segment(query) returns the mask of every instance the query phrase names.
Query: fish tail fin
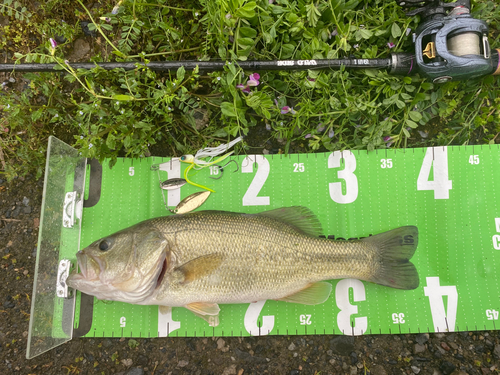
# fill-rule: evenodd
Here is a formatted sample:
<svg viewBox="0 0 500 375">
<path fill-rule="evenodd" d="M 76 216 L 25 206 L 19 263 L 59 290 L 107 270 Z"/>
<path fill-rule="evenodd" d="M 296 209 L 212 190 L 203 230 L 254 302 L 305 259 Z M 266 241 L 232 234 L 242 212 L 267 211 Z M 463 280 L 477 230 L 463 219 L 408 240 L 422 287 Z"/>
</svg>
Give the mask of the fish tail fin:
<svg viewBox="0 0 500 375">
<path fill-rule="evenodd" d="M 409 261 L 413 256 L 418 245 L 418 228 L 415 226 L 404 226 L 387 232 L 365 238 L 361 241 L 375 246 L 379 250 L 380 260 L 380 268 L 370 281 L 382 285 L 405 290 L 416 289 L 419 285 L 419 277 L 415 265 Z"/>
</svg>

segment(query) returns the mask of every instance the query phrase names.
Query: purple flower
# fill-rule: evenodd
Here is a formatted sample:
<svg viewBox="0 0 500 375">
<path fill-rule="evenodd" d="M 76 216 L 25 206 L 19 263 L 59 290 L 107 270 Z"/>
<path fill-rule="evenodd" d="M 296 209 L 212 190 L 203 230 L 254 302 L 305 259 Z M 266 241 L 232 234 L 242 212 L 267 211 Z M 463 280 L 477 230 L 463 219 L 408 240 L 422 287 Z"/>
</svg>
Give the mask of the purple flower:
<svg viewBox="0 0 500 375">
<path fill-rule="evenodd" d="M 120 0 L 114 7 L 111 12 L 111 13 L 115 15 L 118 14 L 119 9 L 121 4 L 123 1 L 124 0 Z"/>
<path fill-rule="evenodd" d="M 312 135 L 310 133 L 306 135 L 305 138 L 306 139 L 311 138 Z"/>
<path fill-rule="evenodd" d="M 296 112 L 297 111 L 293 110 L 293 107 L 285 106 L 281 108 L 281 114 L 286 114 L 290 112 L 291 114 L 295 114 Z"/>
<path fill-rule="evenodd" d="M 313 82 L 317 81 L 316 80 L 316 79 L 308 77 L 307 76 L 307 80 Z"/>
<path fill-rule="evenodd" d="M 389 48 L 390 49 L 394 48 L 395 46 L 395 44 L 391 42 L 388 42 L 387 45 Z"/>
<path fill-rule="evenodd" d="M 49 39 L 52 49 L 55 49 L 57 46 L 57 42 L 53 39 L 51 38 Z"/>
<path fill-rule="evenodd" d="M 392 138 L 391 136 L 387 136 L 383 138 L 384 142 L 386 142 L 386 146 L 389 147 L 393 144 L 392 140 L 391 142 Z"/>
<path fill-rule="evenodd" d="M 235 87 L 242 90 L 242 92 L 249 93 L 251 92 L 248 85 L 244 86 L 246 85 L 239 84 Z"/>
<path fill-rule="evenodd" d="M 249 76 L 249 80 L 247 81 L 247 85 L 250 86 L 258 86 L 260 82 L 259 83 L 260 76 L 258 73 L 254 73 Z"/>
<path fill-rule="evenodd" d="M 339 34 L 338 33 L 338 32 L 336 27 L 335 30 L 330 34 L 329 39 Z"/>
<path fill-rule="evenodd" d="M 411 28 L 407 28 L 406 31 L 406 36 L 408 36 L 411 32 Z"/>
<path fill-rule="evenodd" d="M 330 129 L 328 133 L 328 137 L 331 138 L 333 138 L 335 134 L 334 130 L 332 129 Z"/>
<path fill-rule="evenodd" d="M 274 102 L 277 107 L 278 107 L 278 103 L 277 99 L 274 99 Z"/>
<path fill-rule="evenodd" d="M 105 21 L 109 23 L 111 22 L 111 18 L 107 17 L 99 17 L 99 19 Z"/>
<path fill-rule="evenodd" d="M 320 122 L 317 126 L 316 131 L 317 129 L 317 132 L 321 133 L 325 130 L 325 126 L 321 123 Z"/>
</svg>

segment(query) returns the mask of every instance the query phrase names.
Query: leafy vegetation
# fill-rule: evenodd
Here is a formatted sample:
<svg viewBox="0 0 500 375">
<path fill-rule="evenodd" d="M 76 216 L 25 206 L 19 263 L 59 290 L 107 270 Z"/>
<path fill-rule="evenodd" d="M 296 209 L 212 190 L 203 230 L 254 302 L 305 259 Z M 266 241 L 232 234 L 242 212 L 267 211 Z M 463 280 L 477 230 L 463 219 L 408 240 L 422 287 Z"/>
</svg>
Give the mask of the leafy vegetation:
<svg viewBox="0 0 500 375">
<path fill-rule="evenodd" d="M 101 0 L 90 7 L 86 1 L 49 0 L 39 5 L 27 0 L 3 0 L 0 10 L 10 21 L 4 28 L 0 44 L 9 59 L 22 62 L 55 62 L 58 66 L 57 73 L 12 73 L 15 84 L 6 81 L 0 102 L 3 113 L 0 122 L 0 167 L 8 178 L 34 170 L 40 175 L 43 170 L 47 137 L 53 134 L 77 148 L 86 157 L 106 158 L 178 155 L 255 131 L 267 138 L 280 141 L 281 152 L 291 152 L 293 142 L 301 141 L 306 151 L 420 146 L 480 143 L 500 143 L 500 87 L 495 77 L 436 85 L 418 76 L 407 77 L 391 76 L 384 70 L 243 71 L 238 65 L 239 61 L 253 60 L 343 58 L 384 58 L 392 52 L 412 51 L 412 33 L 418 25 L 419 17 L 408 17 L 394 1 L 361 0 L 313 2 L 304 0 L 178 0 Z M 84 61 L 134 61 L 136 69 L 107 71 L 97 66 L 90 70 L 74 70 L 66 61 L 76 40 L 84 40 L 91 46 Z M 227 60 L 223 71 L 209 72 L 181 68 L 171 72 L 155 72 L 144 65 L 151 61 L 206 60 Z M 489 22 L 491 46 L 499 46 L 500 5 L 486 0 L 477 0 L 473 8 L 475 16 Z"/>
</svg>

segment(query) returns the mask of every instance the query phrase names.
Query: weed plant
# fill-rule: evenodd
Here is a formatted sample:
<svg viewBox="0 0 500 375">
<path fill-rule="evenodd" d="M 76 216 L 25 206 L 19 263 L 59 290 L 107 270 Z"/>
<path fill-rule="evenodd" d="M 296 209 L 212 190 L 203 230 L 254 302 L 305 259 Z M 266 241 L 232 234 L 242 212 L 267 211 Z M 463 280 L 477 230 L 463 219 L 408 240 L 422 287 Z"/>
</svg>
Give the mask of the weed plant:
<svg viewBox="0 0 500 375">
<path fill-rule="evenodd" d="M 52 62 L 58 64 L 56 73 L 8 74 L 0 100 L 0 163 L 8 179 L 35 169 L 38 175 L 42 173 L 48 134 L 53 134 L 74 146 L 87 158 L 147 157 L 152 151 L 163 156 L 194 152 L 204 146 L 212 146 L 253 130 L 281 142 L 281 152 L 287 153 L 295 142 L 303 144 L 307 151 L 315 151 L 481 143 L 500 143 L 500 89 L 497 78 L 491 77 L 436 85 L 418 76 L 406 77 L 391 76 L 384 70 L 243 71 L 238 65 L 238 61 L 253 60 L 343 58 L 385 58 L 392 52 L 412 51 L 412 33 L 418 25 L 419 17 L 408 17 L 394 1 L 371 0 L 327 1 L 285 0 L 178 0 L 100 0 L 90 8 L 86 0 L 75 1 L 51 0 L 40 2 L 3 0 L 0 10 L 10 21 L 4 28 L 0 44 L 6 59 L 22 62 Z M 91 45 L 87 61 L 136 61 L 135 70 L 74 70 L 66 60 L 72 46 L 79 37 Z M 172 72 L 155 72 L 146 67 L 146 62 L 166 60 L 218 60 L 228 61 L 223 71 L 203 73 L 182 68 Z M 474 16 L 489 22 L 491 46 L 499 46 L 500 4 L 487 0 L 478 0 L 473 3 Z M 8 80 L 10 76 L 17 80 L 13 88 Z"/>
</svg>

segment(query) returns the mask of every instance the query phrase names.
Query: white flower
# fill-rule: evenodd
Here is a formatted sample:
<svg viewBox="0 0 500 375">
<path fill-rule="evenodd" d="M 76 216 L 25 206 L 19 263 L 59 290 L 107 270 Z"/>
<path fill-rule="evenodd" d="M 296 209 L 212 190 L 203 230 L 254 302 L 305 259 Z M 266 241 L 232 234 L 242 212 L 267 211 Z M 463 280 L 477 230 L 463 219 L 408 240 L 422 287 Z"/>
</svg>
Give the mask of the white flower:
<svg viewBox="0 0 500 375">
<path fill-rule="evenodd" d="M 88 146 L 89 149 L 94 146 L 93 145 L 92 143 L 89 143 L 89 148 Z"/>
<path fill-rule="evenodd" d="M 83 111 L 79 111 L 79 114 L 82 115 L 83 115 Z"/>
</svg>

